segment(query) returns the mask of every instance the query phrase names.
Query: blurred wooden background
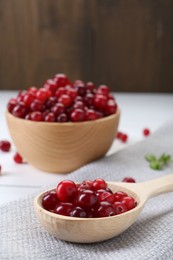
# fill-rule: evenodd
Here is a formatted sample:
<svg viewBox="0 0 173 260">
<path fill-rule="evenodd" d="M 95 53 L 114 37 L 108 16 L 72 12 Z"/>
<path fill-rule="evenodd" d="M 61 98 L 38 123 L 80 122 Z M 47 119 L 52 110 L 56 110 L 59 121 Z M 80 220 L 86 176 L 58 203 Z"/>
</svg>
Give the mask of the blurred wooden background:
<svg viewBox="0 0 173 260">
<path fill-rule="evenodd" d="M 66 73 L 72 80 L 76 79 L 91 80 L 98 84 L 103 83 L 107 83 L 114 91 L 163 92 L 173 92 L 173 0 L 167 0 L 94 0 L 0 0 L 0 89 L 24 89 L 32 85 L 37 85 L 39 88 L 43 82 L 58 72 Z"/>
</svg>

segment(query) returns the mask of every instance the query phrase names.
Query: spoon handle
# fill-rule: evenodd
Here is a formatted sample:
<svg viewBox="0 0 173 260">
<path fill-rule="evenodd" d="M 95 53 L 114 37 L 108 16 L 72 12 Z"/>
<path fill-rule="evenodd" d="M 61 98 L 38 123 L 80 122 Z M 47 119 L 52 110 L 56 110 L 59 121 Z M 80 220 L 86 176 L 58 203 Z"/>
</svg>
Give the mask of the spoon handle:
<svg viewBox="0 0 173 260">
<path fill-rule="evenodd" d="M 148 198 L 153 197 L 159 195 L 163 193 L 173 192 L 173 174 L 171 174 L 159 178 L 144 182 L 137 184 L 136 186 L 140 192 L 141 193 L 146 194 Z"/>
</svg>

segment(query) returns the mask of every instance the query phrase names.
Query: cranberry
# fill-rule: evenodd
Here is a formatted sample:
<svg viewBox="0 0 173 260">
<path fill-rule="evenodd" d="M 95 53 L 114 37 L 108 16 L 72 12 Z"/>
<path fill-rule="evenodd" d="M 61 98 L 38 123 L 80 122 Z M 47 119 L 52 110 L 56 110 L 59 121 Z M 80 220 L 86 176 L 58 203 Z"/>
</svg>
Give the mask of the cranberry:
<svg viewBox="0 0 173 260">
<path fill-rule="evenodd" d="M 105 108 L 107 115 L 109 115 L 114 114 L 117 110 L 117 105 L 114 100 L 110 100 L 112 99 L 108 100 L 107 105 L 106 103 L 106 108 Z"/>
<path fill-rule="evenodd" d="M 122 202 L 127 208 L 129 210 L 133 209 L 136 205 L 135 206 L 135 201 L 133 197 L 127 196 L 123 198 Z"/>
<path fill-rule="evenodd" d="M 98 206 L 95 209 L 97 216 L 98 217 L 107 217 L 115 215 L 115 211 L 114 207 L 111 203 L 104 201 L 102 202 L 100 202 Z"/>
<path fill-rule="evenodd" d="M 67 94 L 67 90 L 63 87 L 62 87 L 58 88 L 59 89 L 55 92 L 55 96 L 58 98 L 60 98 L 62 95 Z"/>
<path fill-rule="evenodd" d="M 44 118 L 44 121 L 47 122 L 55 122 L 55 116 L 53 112 L 48 113 Z M 33 113 L 34 113 L 34 112 L 33 111 Z"/>
<path fill-rule="evenodd" d="M 67 216 L 70 216 L 70 214 L 73 208 L 73 204 L 71 203 L 63 202 L 61 202 L 57 204 L 54 209 L 54 213 Z"/>
<path fill-rule="evenodd" d="M 26 107 L 30 107 L 30 106 L 34 99 L 34 95 L 31 93 L 27 93 L 23 98 L 23 102 L 25 103 Z"/>
<path fill-rule="evenodd" d="M 19 153 L 16 153 L 13 158 L 16 163 L 21 164 L 23 163 L 23 159 Z"/>
<path fill-rule="evenodd" d="M 30 115 L 31 114 L 26 114 L 25 119 L 26 120 L 31 120 Z"/>
<path fill-rule="evenodd" d="M 2 140 L 1 142 L 0 140 L 0 150 L 4 152 L 8 152 L 9 151 L 11 147 L 11 143 L 10 142 L 6 140 Z"/>
<path fill-rule="evenodd" d="M 121 138 L 123 134 L 122 132 L 118 131 L 116 135 L 117 138 L 120 139 L 121 139 Z"/>
<path fill-rule="evenodd" d="M 57 89 L 57 85 L 55 81 L 51 79 L 49 79 L 44 83 L 43 88 L 44 88 L 52 93 L 55 93 Z"/>
<path fill-rule="evenodd" d="M 7 108 L 10 113 L 12 113 L 12 111 L 17 104 L 17 100 L 13 98 L 11 99 L 10 99 L 7 105 Z"/>
<path fill-rule="evenodd" d="M 77 92 L 77 94 L 81 96 L 85 96 L 86 92 L 86 89 L 87 91 L 85 84 L 83 82 L 79 82 L 81 83 L 75 84 L 75 85 Z"/>
<path fill-rule="evenodd" d="M 32 93 L 35 97 L 38 90 L 35 86 L 31 86 L 28 91 L 30 92 L 28 93 Z"/>
<path fill-rule="evenodd" d="M 85 119 L 85 112 L 81 109 L 73 109 L 75 110 L 71 113 L 70 117 L 72 122 L 78 122 L 86 120 Z"/>
<path fill-rule="evenodd" d="M 96 108 L 101 109 L 105 109 L 105 108 L 107 104 L 107 98 L 104 96 L 99 94 L 95 96 L 94 100 L 94 104 Z"/>
<path fill-rule="evenodd" d="M 57 195 L 55 190 L 51 190 L 53 191 L 50 191 L 44 194 L 43 198 L 42 199 L 42 204 L 43 208 L 49 211 L 52 210 L 54 210 L 55 206 L 57 205 L 58 201 Z"/>
<path fill-rule="evenodd" d="M 51 109 L 51 110 L 56 116 L 62 113 L 64 113 L 64 109 L 65 109 L 64 105 L 62 103 L 58 103 L 54 105 Z"/>
<path fill-rule="evenodd" d="M 54 76 L 54 80 L 56 83 L 58 88 L 61 87 L 65 86 L 70 83 L 69 80 L 65 74 L 57 74 Z"/>
<path fill-rule="evenodd" d="M 112 194 L 113 194 L 113 193 L 111 189 L 107 187 L 105 190 L 106 191 Z"/>
<path fill-rule="evenodd" d="M 114 206 L 116 216 L 117 214 L 121 214 L 127 211 L 127 207 L 121 202 L 117 202 L 119 201 L 113 203 L 115 204 L 113 204 Z"/>
<path fill-rule="evenodd" d="M 83 208 L 90 208 L 94 206 L 97 202 L 97 197 L 94 191 L 90 190 L 84 190 L 82 191 L 77 195 L 76 202 L 77 205 Z"/>
<path fill-rule="evenodd" d="M 87 82 L 86 85 L 87 89 L 91 91 L 92 92 L 95 88 L 95 86 L 93 82 Z"/>
<path fill-rule="evenodd" d="M 73 88 L 70 86 L 66 86 L 67 94 L 68 95 L 70 96 L 73 101 L 75 99 L 77 95 L 77 91 Z"/>
<path fill-rule="evenodd" d="M 59 99 L 57 100 L 65 106 L 63 107 L 69 107 L 72 103 L 73 102 L 70 96 L 66 94 L 62 94 L 64 95 L 61 95 Z"/>
<path fill-rule="evenodd" d="M 84 109 L 85 105 L 83 101 L 76 101 L 73 106 L 74 109 L 80 108 L 78 109 Z"/>
<path fill-rule="evenodd" d="M 74 182 L 69 180 L 64 180 L 66 181 L 61 181 L 58 185 L 56 189 L 57 195 L 60 201 L 67 202 L 69 202 L 73 200 L 77 193 L 77 187 L 75 183 Z"/>
<path fill-rule="evenodd" d="M 71 212 L 70 215 L 71 217 L 75 217 L 86 218 L 87 217 L 87 213 L 83 208 L 79 207 L 75 207 Z"/>
<path fill-rule="evenodd" d="M 88 106 L 89 106 L 93 105 L 94 101 L 94 95 L 91 93 L 87 93 L 84 98 L 85 101 Z"/>
<path fill-rule="evenodd" d="M 146 127 L 143 131 L 143 135 L 146 136 L 150 135 L 150 130 L 147 128 Z"/>
<path fill-rule="evenodd" d="M 43 111 L 44 107 L 44 106 L 42 102 L 38 100 L 34 100 L 31 104 L 30 107 L 31 111 Z"/>
<path fill-rule="evenodd" d="M 124 197 L 128 196 L 125 192 L 119 191 L 118 191 L 114 193 L 114 200 L 117 201 L 121 201 L 125 198 Z"/>
<path fill-rule="evenodd" d="M 135 179 L 134 179 L 131 177 L 125 177 L 122 181 L 122 182 L 135 183 L 136 183 Z"/>
<path fill-rule="evenodd" d="M 66 114 L 64 113 L 60 113 L 62 114 L 59 114 L 57 118 L 57 122 L 68 122 L 68 118 Z"/>
<path fill-rule="evenodd" d="M 50 91 L 45 89 L 46 88 L 41 88 L 37 91 L 36 96 L 36 98 L 41 101 L 43 102 L 51 96 L 51 92 Z"/>
<path fill-rule="evenodd" d="M 88 109 L 86 112 L 86 119 L 87 121 L 92 120 L 96 120 L 97 119 L 97 115 L 95 111 L 92 109 Z"/>
<path fill-rule="evenodd" d="M 80 190 L 83 190 L 88 189 L 86 190 L 90 189 L 88 190 L 93 190 L 93 185 L 92 181 L 86 180 L 84 180 L 80 185 L 79 183 L 78 190 L 82 191 Z"/>
<path fill-rule="evenodd" d="M 109 87 L 105 85 L 100 85 L 98 89 L 97 90 L 97 94 L 102 94 L 100 95 L 108 96 L 109 92 Z"/>
<path fill-rule="evenodd" d="M 104 191 L 105 192 L 100 193 L 98 197 L 98 200 L 99 202 L 106 201 L 110 203 L 113 203 L 114 201 L 114 195 L 108 192 Z"/>
<path fill-rule="evenodd" d="M 12 114 L 17 117 L 22 118 L 24 118 L 25 117 L 27 113 L 27 109 L 25 105 L 23 105 L 25 104 L 21 102 L 15 106 L 12 111 Z"/>
<path fill-rule="evenodd" d="M 127 134 L 123 134 L 121 137 L 121 141 L 125 143 L 125 141 L 126 143 L 128 138 Z"/>
<path fill-rule="evenodd" d="M 30 114 L 30 119 L 33 121 L 43 121 L 43 117 L 41 112 L 37 111 L 33 112 Z"/>
<path fill-rule="evenodd" d="M 104 189 L 108 188 L 107 187 L 107 183 L 105 182 L 106 181 L 100 178 L 98 178 L 93 181 L 93 186 L 95 190 Z"/>
<path fill-rule="evenodd" d="M 48 99 L 46 102 L 46 107 L 49 109 L 54 106 L 57 102 L 57 98 L 54 96 L 53 96 L 49 98 Z"/>
<path fill-rule="evenodd" d="M 74 102 L 81 101 L 83 101 L 83 97 L 82 97 L 78 95 L 78 97 L 77 95 Z"/>
</svg>

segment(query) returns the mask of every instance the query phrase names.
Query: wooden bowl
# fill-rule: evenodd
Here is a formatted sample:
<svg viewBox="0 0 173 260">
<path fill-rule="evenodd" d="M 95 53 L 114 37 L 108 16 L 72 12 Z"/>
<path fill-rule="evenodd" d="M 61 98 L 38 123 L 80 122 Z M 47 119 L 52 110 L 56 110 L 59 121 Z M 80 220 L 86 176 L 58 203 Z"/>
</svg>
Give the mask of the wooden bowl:
<svg viewBox="0 0 173 260">
<path fill-rule="evenodd" d="M 74 123 L 70 122 L 66 123 L 58 123 L 36 122 L 31 121 L 18 118 L 7 112 L 6 117 L 9 130 L 18 152 L 26 159 L 26 161 L 37 168 L 47 172 L 64 173 L 70 172 L 88 163 L 101 157 L 106 154 L 114 140 L 119 122 L 120 113 L 119 109 L 116 114 L 93 121 Z"/>
</svg>

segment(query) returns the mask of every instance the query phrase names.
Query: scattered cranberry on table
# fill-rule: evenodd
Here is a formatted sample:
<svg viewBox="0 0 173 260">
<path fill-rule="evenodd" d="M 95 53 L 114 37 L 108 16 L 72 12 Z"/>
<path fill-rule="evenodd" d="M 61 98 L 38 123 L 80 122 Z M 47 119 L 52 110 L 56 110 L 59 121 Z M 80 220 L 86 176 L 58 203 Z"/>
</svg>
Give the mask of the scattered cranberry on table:
<svg viewBox="0 0 173 260">
<path fill-rule="evenodd" d="M 130 177 L 125 177 L 122 181 L 122 182 L 135 183 L 136 183 L 136 180 L 134 178 Z"/>
<path fill-rule="evenodd" d="M 13 158 L 16 163 L 21 164 L 23 163 L 23 159 L 19 153 L 15 153 L 14 157 Z"/>
<path fill-rule="evenodd" d="M 11 147 L 11 143 L 9 141 L 5 140 L 1 140 L 0 143 L 0 150 L 4 152 L 9 152 L 9 151 Z"/>
<path fill-rule="evenodd" d="M 102 179 L 99 178 L 93 181 L 87 180 L 77 184 L 70 180 L 66 180 L 62 181 L 57 185 L 56 189 L 46 192 L 43 196 L 42 200 L 42 204 L 43 208 L 56 214 L 73 217 L 86 218 L 95 218 L 108 217 L 121 214 L 130 210 L 136 207 L 136 202 L 134 198 L 130 196 L 126 193 L 122 191 L 113 192 L 107 187 L 107 183 Z"/>
<path fill-rule="evenodd" d="M 113 96 L 111 95 L 109 87 L 105 85 L 100 85 L 97 89 L 92 82 L 85 83 L 81 80 L 77 80 L 72 84 L 65 74 L 56 74 L 53 78 L 46 81 L 41 88 L 37 88 L 33 86 L 26 91 L 19 92 L 18 96 L 15 98 L 11 98 L 7 104 L 7 108 L 10 113 L 16 117 L 37 122 L 43 121 L 48 122 L 61 122 L 59 123 L 68 122 L 80 122 L 94 120 L 111 115 L 116 113 L 118 107 L 116 102 Z M 125 135 L 123 138 L 125 139 Z"/>
<path fill-rule="evenodd" d="M 143 129 L 143 135 L 145 136 L 149 136 L 150 134 L 150 130 L 148 128 L 144 128 L 146 129 Z"/>
<path fill-rule="evenodd" d="M 128 139 L 128 135 L 119 131 L 118 130 L 116 137 L 116 138 L 120 140 L 124 143 L 126 143 Z"/>
</svg>

